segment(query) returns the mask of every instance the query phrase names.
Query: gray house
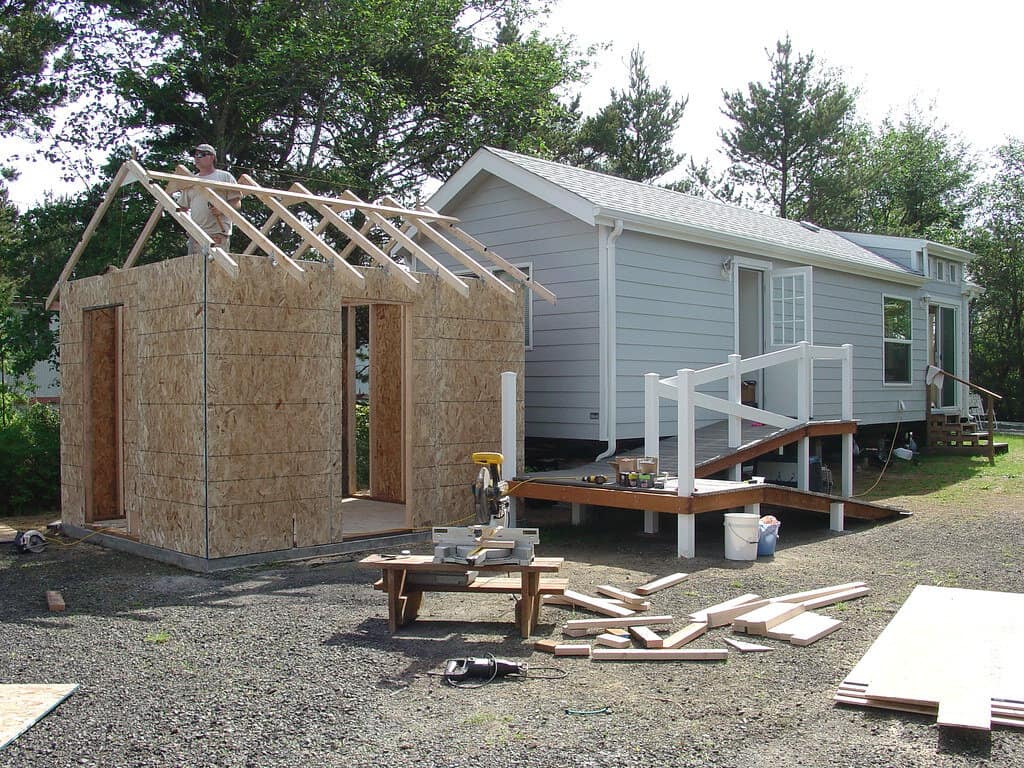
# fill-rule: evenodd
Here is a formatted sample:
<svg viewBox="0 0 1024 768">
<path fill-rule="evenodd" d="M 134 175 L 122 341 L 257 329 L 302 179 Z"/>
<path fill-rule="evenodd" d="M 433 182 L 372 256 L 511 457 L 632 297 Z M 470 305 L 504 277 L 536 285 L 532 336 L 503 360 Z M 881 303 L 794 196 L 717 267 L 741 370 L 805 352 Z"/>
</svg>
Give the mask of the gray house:
<svg viewBox="0 0 1024 768">
<path fill-rule="evenodd" d="M 643 375 L 652 371 L 668 377 L 681 368 L 699 369 L 722 363 L 734 352 L 748 358 L 809 341 L 816 345 L 854 345 L 854 417 L 865 425 L 920 421 L 926 418 L 926 367 L 931 361 L 967 380 L 969 371 L 967 311 L 973 288 L 963 274 L 971 253 L 925 240 L 841 233 L 498 149 L 484 148 L 477 152 L 428 202 L 433 209 L 459 217 L 461 226 L 556 293 L 555 305 L 530 299 L 526 313 L 525 429 L 527 438 L 557 438 L 606 443 L 644 437 Z M 744 397 L 771 411 L 794 413 L 795 371 L 779 367 L 753 374 Z M 814 367 L 812 418 L 840 418 L 840 367 L 821 364 Z M 932 391 L 933 409 L 964 412 L 967 398 L 963 386 L 947 379 L 942 392 Z M 675 435 L 675 413 L 665 404 L 661 414 L 661 435 Z"/>
</svg>

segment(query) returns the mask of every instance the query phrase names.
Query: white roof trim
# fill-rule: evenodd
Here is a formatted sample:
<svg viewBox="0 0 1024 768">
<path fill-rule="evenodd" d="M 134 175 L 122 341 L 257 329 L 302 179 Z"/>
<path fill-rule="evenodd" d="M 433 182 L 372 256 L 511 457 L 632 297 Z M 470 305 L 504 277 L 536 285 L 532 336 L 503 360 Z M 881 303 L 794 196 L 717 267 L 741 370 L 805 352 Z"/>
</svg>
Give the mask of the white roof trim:
<svg viewBox="0 0 1024 768">
<path fill-rule="evenodd" d="M 429 198 L 426 205 L 440 212 L 449 204 L 483 172 L 489 173 L 558 208 L 592 226 L 596 225 L 597 208 L 589 201 L 491 152 L 486 147 L 479 150 L 447 181 Z"/>
</svg>

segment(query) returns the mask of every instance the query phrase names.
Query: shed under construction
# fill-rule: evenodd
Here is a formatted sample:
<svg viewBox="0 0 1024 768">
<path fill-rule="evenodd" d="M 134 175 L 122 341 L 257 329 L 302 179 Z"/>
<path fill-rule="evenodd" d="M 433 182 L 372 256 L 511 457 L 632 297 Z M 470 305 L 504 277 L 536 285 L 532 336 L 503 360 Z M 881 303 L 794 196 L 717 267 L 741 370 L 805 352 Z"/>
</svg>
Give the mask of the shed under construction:
<svg viewBox="0 0 1024 768">
<path fill-rule="evenodd" d="M 173 174 L 151 172 L 132 160 L 123 165 L 51 294 L 48 306 L 60 310 L 62 519 L 67 531 L 202 571 L 271 559 L 337 553 L 368 537 L 407 536 L 470 514 L 471 451 L 500 449 L 500 372 L 524 373 L 523 287 L 553 302 L 554 296 L 459 229 L 454 219 L 422 209 L 364 202 L 349 192 L 339 198 L 314 195 L 297 185 L 288 190 L 266 189 L 244 175 L 237 184 L 201 180 L 180 168 Z M 74 281 L 72 271 L 120 186 L 138 181 L 155 198 L 155 209 L 121 268 Z M 219 248 L 176 203 L 172 193 L 193 184 L 252 241 L 246 252 L 234 254 Z M 161 215 L 169 216 L 203 247 L 203 253 L 133 267 Z M 357 315 L 365 311 L 369 327 L 367 392 L 356 395 Z M 268 213 L 260 225 L 232 207 L 221 195 L 230 189 L 256 197 Z M 463 278 L 446 269 L 416 242 L 425 237 L 456 259 L 475 277 Z M 369 405 L 368 457 L 356 448 L 356 402 Z M 275 227 L 288 227 L 303 245 L 287 254 L 272 241 Z M 338 252 L 321 236 L 331 226 L 346 236 L 348 245 Z M 371 268 L 352 267 L 346 259 L 358 247 L 377 263 Z M 401 249 L 430 272 L 415 272 L 393 258 Z M 349 220 L 352 211 L 360 211 L 366 223 L 358 230 Z M 323 261 L 300 259 L 310 249 Z M 454 243 L 463 243 L 478 256 L 471 257 Z M 497 268 L 511 284 L 494 277 Z M 516 401 L 522 410 L 522 383 Z"/>
</svg>

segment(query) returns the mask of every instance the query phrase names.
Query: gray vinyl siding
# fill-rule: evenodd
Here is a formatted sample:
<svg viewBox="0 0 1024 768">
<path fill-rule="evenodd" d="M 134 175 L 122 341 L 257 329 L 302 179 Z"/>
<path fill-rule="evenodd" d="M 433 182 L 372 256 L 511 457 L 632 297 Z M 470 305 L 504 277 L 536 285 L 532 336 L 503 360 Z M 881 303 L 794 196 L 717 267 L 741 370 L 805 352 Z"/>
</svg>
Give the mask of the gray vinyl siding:
<svg viewBox="0 0 1024 768">
<path fill-rule="evenodd" d="M 681 368 L 699 369 L 725 362 L 734 348 L 732 281 L 721 276 L 721 263 L 730 253 L 724 250 L 626 230 L 616 243 L 616 267 L 617 429 L 619 439 L 644 437 L 644 373 L 655 372 L 664 377 L 673 375 Z M 676 435 L 677 411 L 674 401 L 661 400 L 660 435 Z M 722 417 L 699 409 L 696 413 L 698 428 Z M 726 396 L 725 384 L 702 387 L 700 391 L 719 396 Z"/>
<path fill-rule="evenodd" d="M 903 266 L 911 270 L 918 270 L 920 265 L 914 263 L 914 252 L 910 250 L 887 248 L 871 246 L 867 248 L 875 253 Z"/>
<path fill-rule="evenodd" d="M 873 424 L 925 419 L 925 387 L 923 379 L 927 356 L 927 312 L 919 300 L 922 291 L 913 287 L 817 268 L 813 271 L 814 343 L 835 347 L 849 342 L 854 348 L 854 417 L 864 424 Z M 911 380 L 909 385 L 883 384 L 882 294 L 909 298 L 911 302 L 912 326 Z M 828 362 L 816 364 L 813 416 L 818 419 L 840 418 L 841 413 L 841 364 Z M 901 414 L 898 407 L 901 399 L 907 409 Z"/>
<path fill-rule="evenodd" d="M 525 433 L 527 437 L 599 440 L 599 421 L 590 419 L 590 414 L 598 412 L 600 396 L 599 380 L 598 237 L 596 229 L 506 182 L 486 174 L 443 210 L 461 220 L 460 226 L 513 264 L 532 263 L 534 279 L 557 295 L 555 306 L 531 294 L 533 309 L 533 348 L 526 351 L 525 404 Z M 429 250 L 451 269 L 462 268 L 432 246 Z"/>
</svg>

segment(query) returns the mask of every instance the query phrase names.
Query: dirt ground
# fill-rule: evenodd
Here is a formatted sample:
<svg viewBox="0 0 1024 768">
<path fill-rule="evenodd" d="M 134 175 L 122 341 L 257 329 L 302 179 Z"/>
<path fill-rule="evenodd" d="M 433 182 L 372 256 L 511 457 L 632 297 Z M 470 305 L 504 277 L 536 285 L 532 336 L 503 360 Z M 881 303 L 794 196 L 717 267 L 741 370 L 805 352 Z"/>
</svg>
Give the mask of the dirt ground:
<svg viewBox="0 0 1024 768">
<path fill-rule="evenodd" d="M 1024 592 L 1024 518 L 1019 497 L 991 493 L 939 508 L 913 496 L 900 500 L 914 515 L 882 523 L 849 522 L 845 534 L 830 534 L 826 515 L 784 511 L 777 556 L 744 563 L 723 560 L 722 515 L 702 515 L 697 525 L 697 558 L 676 560 L 673 521 L 662 517 L 663 533 L 644 537 L 639 514 L 598 510 L 586 528 L 570 528 L 564 508 L 531 508 L 525 517 L 543 526 L 539 554 L 564 556 L 571 587 L 586 592 L 605 582 L 628 589 L 657 576 L 685 570 L 689 579 L 652 597 L 653 610 L 677 617 L 748 591 L 770 596 L 859 579 L 871 585 L 870 596 L 822 611 L 845 621 L 838 632 L 805 649 L 768 639 L 770 654 L 731 654 L 726 662 L 600 663 L 537 653 L 512 627 L 513 604 L 508 597 L 427 594 L 418 621 L 394 636 L 388 634 L 384 598 L 370 587 L 377 574 L 358 568 L 353 558 L 199 575 L 88 545 L 51 546 L 41 555 L 0 554 L 0 682 L 78 683 L 81 688 L 59 707 L 0 753 L 0 766 L 475 766 L 931 766 L 1024 765 L 1024 732 L 1000 727 L 989 733 L 941 729 L 927 716 L 834 706 L 832 694 L 917 584 Z M 475 690 L 448 689 L 435 674 L 448 658 L 489 654 L 566 671 L 562 680 L 503 680 Z M 538 637 L 560 638 L 564 620 L 587 615 L 552 606 L 542 608 Z M 47 613 L 43 593 L 61 589 L 68 606 L 64 614 Z M 692 647 L 722 647 L 728 629 L 715 629 Z"/>
</svg>

